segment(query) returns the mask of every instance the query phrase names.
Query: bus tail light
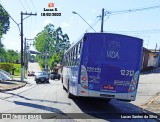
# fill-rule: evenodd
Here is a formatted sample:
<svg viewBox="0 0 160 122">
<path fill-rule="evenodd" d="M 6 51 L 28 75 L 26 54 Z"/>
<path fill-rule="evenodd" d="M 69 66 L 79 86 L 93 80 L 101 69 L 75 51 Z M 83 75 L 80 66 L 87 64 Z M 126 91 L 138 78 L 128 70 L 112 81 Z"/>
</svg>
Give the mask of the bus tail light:
<svg viewBox="0 0 160 122">
<path fill-rule="evenodd" d="M 85 91 L 81 91 L 81 93 L 85 93 Z"/>
<path fill-rule="evenodd" d="M 88 77 L 86 67 L 82 65 L 81 68 L 81 77 L 80 81 L 83 88 L 88 89 Z"/>
<path fill-rule="evenodd" d="M 82 81 L 86 81 L 87 79 L 88 78 L 84 76 L 83 78 L 82 76 Z"/>
<path fill-rule="evenodd" d="M 137 71 L 134 75 L 132 79 L 131 84 L 130 84 L 128 92 L 132 92 L 136 90 L 137 84 L 138 84 L 139 72 Z"/>
</svg>

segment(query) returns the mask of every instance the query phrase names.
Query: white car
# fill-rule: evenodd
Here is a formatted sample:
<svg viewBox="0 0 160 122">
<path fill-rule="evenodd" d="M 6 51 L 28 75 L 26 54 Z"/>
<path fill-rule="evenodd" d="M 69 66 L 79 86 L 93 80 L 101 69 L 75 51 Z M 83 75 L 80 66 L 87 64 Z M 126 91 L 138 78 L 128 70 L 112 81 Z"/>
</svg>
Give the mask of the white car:
<svg viewBox="0 0 160 122">
<path fill-rule="evenodd" d="M 11 80 L 11 78 L 5 74 L 1 72 L 0 73 L 0 79 L 3 80 Z"/>
</svg>

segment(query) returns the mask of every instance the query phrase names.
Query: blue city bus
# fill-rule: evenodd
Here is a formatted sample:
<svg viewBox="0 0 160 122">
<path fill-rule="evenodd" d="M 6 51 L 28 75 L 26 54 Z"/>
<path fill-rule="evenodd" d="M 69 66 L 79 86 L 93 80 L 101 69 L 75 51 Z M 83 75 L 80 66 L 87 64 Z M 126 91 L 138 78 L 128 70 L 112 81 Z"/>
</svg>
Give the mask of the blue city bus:
<svg viewBox="0 0 160 122">
<path fill-rule="evenodd" d="M 114 99 L 122 100 L 127 101 L 134 101 L 136 97 L 137 89 L 138 85 L 141 66 L 141 62 L 143 45 L 143 40 L 138 38 L 133 37 L 124 35 L 108 33 L 85 33 L 82 39 L 70 47 L 64 54 L 62 65 L 62 80 L 63 88 L 67 90 L 69 99 L 70 97 L 77 96 L 102 98 L 106 98 L 107 100 Z"/>
</svg>

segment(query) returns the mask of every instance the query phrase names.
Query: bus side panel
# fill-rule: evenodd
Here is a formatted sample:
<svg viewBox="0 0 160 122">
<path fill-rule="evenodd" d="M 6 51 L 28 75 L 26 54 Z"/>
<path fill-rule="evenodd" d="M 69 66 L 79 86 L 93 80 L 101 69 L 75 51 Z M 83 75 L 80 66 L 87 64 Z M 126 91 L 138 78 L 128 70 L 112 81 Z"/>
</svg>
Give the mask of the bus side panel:
<svg viewBox="0 0 160 122">
<path fill-rule="evenodd" d="M 67 66 L 63 66 L 63 73 L 62 71 L 63 77 L 62 75 L 63 81 L 63 86 L 67 89 L 69 77 L 68 70 Z"/>
<path fill-rule="evenodd" d="M 78 95 L 78 68 L 79 70 L 78 66 L 73 66 L 75 67 L 71 67 L 69 68 L 70 72 L 69 79 L 69 84 L 70 86 L 69 85 L 70 89 L 70 93 L 76 96 Z"/>
<path fill-rule="evenodd" d="M 86 48 L 87 50 L 86 46 L 87 46 L 86 42 L 87 43 L 85 40 L 86 36 L 84 36 L 82 43 L 82 47 L 80 53 L 81 51 L 80 56 L 79 63 L 80 61 L 79 65 L 78 74 L 78 89 L 77 93 L 78 91 L 78 96 L 84 96 L 88 97 L 89 93 L 90 92 L 86 89 L 82 87 L 81 81 L 82 67 L 81 67 L 83 63 L 83 59 L 86 52 L 87 52 Z"/>
</svg>

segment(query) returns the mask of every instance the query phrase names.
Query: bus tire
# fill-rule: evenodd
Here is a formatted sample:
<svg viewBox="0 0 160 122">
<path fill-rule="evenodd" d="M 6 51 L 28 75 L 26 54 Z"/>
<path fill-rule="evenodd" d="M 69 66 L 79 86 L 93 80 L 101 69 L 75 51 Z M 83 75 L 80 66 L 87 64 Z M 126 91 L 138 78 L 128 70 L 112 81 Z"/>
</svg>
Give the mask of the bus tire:
<svg viewBox="0 0 160 122">
<path fill-rule="evenodd" d="M 64 84 L 63 86 L 63 90 L 65 90 Z"/>
<path fill-rule="evenodd" d="M 62 85 L 63 83 L 63 76 L 61 79 Z"/>
<path fill-rule="evenodd" d="M 109 99 L 106 99 L 107 104 L 108 103 L 112 100 L 108 98 Z"/>
<path fill-rule="evenodd" d="M 105 100 L 105 102 L 109 103 L 111 100 L 112 99 L 108 98 L 103 100 Z"/>
</svg>

